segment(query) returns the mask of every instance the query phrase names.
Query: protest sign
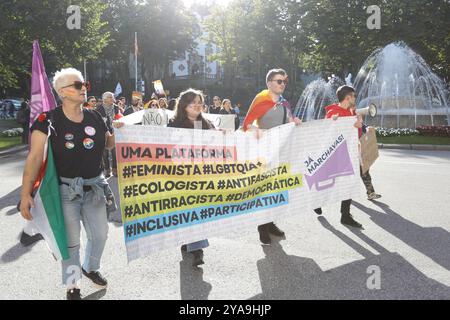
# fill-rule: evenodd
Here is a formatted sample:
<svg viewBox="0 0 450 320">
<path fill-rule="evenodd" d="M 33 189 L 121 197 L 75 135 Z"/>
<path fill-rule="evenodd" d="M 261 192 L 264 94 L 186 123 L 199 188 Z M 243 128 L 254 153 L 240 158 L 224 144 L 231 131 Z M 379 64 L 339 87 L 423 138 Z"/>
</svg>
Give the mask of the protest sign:
<svg viewBox="0 0 450 320">
<path fill-rule="evenodd" d="M 142 126 L 126 126 L 116 130 L 116 147 L 118 166 L 120 200 L 127 253 L 129 261 L 162 249 L 176 246 L 266 223 L 288 215 L 309 213 L 312 209 L 341 201 L 361 194 L 359 171 L 358 142 L 357 131 L 353 126 L 355 119 L 350 117 L 335 121 L 328 119 L 305 123 L 298 127 L 293 124 L 288 124 L 265 131 L 258 141 L 252 132 L 229 132 Z"/>
<path fill-rule="evenodd" d="M 377 141 L 376 134 L 375 130 L 369 130 L 360 138 L 361 148 L 361 165 L 363 174 L 366 173 L 376 160 L 378 158 L 379 154 Z"/>
</svg>

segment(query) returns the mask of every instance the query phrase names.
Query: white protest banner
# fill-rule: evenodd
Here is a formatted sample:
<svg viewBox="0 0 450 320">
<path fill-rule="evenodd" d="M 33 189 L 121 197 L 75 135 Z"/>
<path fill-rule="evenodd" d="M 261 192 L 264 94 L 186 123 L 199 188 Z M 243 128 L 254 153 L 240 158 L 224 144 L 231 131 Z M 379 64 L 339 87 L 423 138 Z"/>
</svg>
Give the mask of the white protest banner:
<svg viewBox="0 0 450 320">
<path fill-rule="evenodd" d="M 174 116 L 175 112 L 170 110 L 164 109 L 146 109 L 142 119 L 142 124 L 144 125 L 157 126 L 167 126 L 167 125 L 169 121 Z"/>
<path fill-rule="evenodd" d="M 128 261 L 162 249 L 204 239 L 281 219 L 287 215 L 309 214 L 312 209 L 339 202 L 361 194 L 359 171 L 358 142 L 357 130 L 353 126 L 355 118 L 349 117 L 336 120 L 327 119 L 305 123 L 298 127 L 293 124 L 288 124 L 265 131 L 258 141 L 252 132 L 231 132 L 140 126 L 125 126 L 116 130 L 116 147 L 118 166 L 120 201 Z"/>
<path fill-rule="evenodd" d="M 169 120 L 173 118 L 176 112 L 170 110 L 164 109 L 146 109 L 121 118 L 120 121 L 126 124 L 133 124 L 142 123 L 143 125 L 160 126 L 166 126 Z M 215 128 L 220 129 L 228 129 L 235 130 L 235 115 L 223 115 L 203 113 L 202 116 L 213 124 Z"/>
<path fill-rule="evenodd" d="M 235 119 L 236 115 L 232 114 L 228 115 L 213 114 L 207 113 L 202 113 L 203 117 L 208 120 L 213 124 L 215 128 L 220 129 L 228 129 L 235 130 Z"/>
<path fill-rule="evenodd" d="M 120 118 L 120 122 L 121 122 L 127 125 L 131 125 L 141 123 L 146 110 L 141 110 Z"/>
</svg>

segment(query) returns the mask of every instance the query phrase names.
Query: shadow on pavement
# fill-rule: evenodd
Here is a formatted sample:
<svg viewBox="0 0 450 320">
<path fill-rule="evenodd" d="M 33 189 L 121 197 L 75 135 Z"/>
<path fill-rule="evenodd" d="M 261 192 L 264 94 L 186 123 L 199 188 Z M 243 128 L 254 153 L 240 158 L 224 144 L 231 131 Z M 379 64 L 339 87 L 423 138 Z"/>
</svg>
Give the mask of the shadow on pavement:
<svg viewBox="0 0 450 320">
<path fill-rule="evenodd" d="M 18 243 L 12 247 L 2 254 L 0 261 L 5 264 L 10 263 L 17 260 L 22 256 L 29 252 L 38 242 L 36 242 L 28 246 L 25 246 L 20 243 Z"/>
<path fill-rule="evenodd" d="M 388 205 L 379 201 L 373 201 L 382 211 L 378 211 L 367 207 L 360 203 L 353 201 L 353 205 L 370 216 L 371 220 L 379 226 L 391 234 L 411 247 L 425 255 L 444 268 L 450 271 L 450 233 L 443 228 L 435 227 L 422 227 L 404 218 L 397 213 L 390 209 Z"/>
<path fill-rule="evenodd" d="M 203 268 L 193 267 L 192 264 L 192 259 L 190 254 L 183 254 L 183 259 L 180 263 L 180 291 L 182 300 L 207 300 L 212 288 L 211 284 L 203 280 Z"/>
<path fill-rule="evenodd" d="M 379 250 L 380 254 L 376 255 L 372 253 L 347 236 L 330 225 L 324 216 L 318 218 L 323 226 L 365 258 L 329 270 L 323 271 L 313 259 L 286 254 L 280 244 L 276 242 L 271 245 L 262 247 L 266 257 L 258 261 L 257 265 L 262 289 L 262 293 L 249 299 L 306 300 L 328 299 L 332 300 L 367 299 L 412 299 L 450 299 L 450 288 L 425 276 L 397 253 L 389 252 L 372 240 L 358 232 L 362 240 L 367 240 Z M 381 273 L 381 290 L 369 290 L 367 284 L 373 275 L 367 271 L 370 266 L 379 266 Z"/>
<path fill-rule="evenodd" d="M 0 210 L 7 207 L 13 206 L 13 208 L 9 209 L 6 213 L 6 215 L 10 216 L 15 214 L 18 213 L 16 206 L 20 200 L 20 197 L 21 187 L 17 188 L 6 195 L 0 198 Z"/>
<path fill-rule="evenodd" d="M 93 293 L 88 296 L 85 297 L 81 300 L 99 300 L 105 296 L 107 291 L 107 289 L 102 289 Z"/>
</svg>

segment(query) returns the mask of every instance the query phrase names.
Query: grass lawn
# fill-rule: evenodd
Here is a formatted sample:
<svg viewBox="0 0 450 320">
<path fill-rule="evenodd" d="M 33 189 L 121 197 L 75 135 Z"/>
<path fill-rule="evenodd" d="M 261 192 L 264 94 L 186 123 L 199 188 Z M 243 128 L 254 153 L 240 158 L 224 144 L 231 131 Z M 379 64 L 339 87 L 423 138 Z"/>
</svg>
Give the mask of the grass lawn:
<svg viewBox="0 0 450 320">
<path fill-rule="evenodd" d="M 419 136 L 413 136 L 391 137 L 377 137 L 378 143 L 389 144 L 418 144 L 441 145 L 450 145 L 450 137 L 437 137 L 423 136 L 417 135 Z"/>
<path fill-rule="evenodd" d="M 2 150 L 16 145 L 21 144 L 21 137 L 6 137 L 0 136 L 0 150 Z"/>
</svg>

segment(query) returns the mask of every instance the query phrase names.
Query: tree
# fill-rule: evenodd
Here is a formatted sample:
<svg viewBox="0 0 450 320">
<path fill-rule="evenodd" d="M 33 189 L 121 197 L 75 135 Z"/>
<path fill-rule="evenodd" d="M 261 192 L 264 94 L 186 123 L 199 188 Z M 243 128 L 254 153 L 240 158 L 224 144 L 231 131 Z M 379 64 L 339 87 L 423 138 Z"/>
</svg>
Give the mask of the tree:
<svg viewBox="0 0 450 320">
<path fill-rule="evenodd" d="M 193 14 L 185 8 L 181 0 L 145 0 L 141 1 L 111 0 L 104 0 L 108 7 L 104 14 L 104 19 L 109 22 L 109 32 L 111 36 L 111 41 L 105 49 L 102 57 L 104 61 L 108 61 L 110 67 L 113 71 L 107 81 L 109 86 L 118 81 L 125 85 L 124 92 L 134 90 L 134 82 L 130 80 L 130 75 L 134 75 L 134 64 L 129 67 L 130 55 L 134 56 L 134 35 L 137 31 L 139 51 L 138 62 L 147 87 L 149 87 L 153 80 L 168 77 L 167 71 L 170 62 L 181 57 L 188 50 L 192 49 L 195 45 L 194 39 L 199 35 L 199 27 Z"/>
<path fill-rule="evenodd" d="M 344 77 L 348 72 L 356 73 L 366 58 L 377 48 L 383 47 L 392 42 L 403 41 L 424 58 L 439 75 L 449 78 L 449 55 L 450 22 L 447 18 L 450 13 L 450 2 L 446 0 L 411 0 L 407 1 L 373 0 L 351 0 L 347 1 L 329 0 L 318 1 L 304 0 L 298 8 L 305 12 L 305 17 L 301 22 L 301 28 L 307 36 L 308 42 L 302 57 L 302 67 L 315 71 L 334 73 Z M 368 30 L 366 23 L 369 16 L 366 12 L 368 5 L 378 5 L 381 9 L 381 30 Z"/>
<path fill-rule="evenodd" d="M 105 5 L 94 0 L 83 0 L 79 2 L 81 17 L 81 30 L 68 30 L 66 23 L 69 16 L 67 9 L 71 4 L 71 0 L 48 0 L 39 2 L 22 0 L 5 0 L 0 3 L 0 28 L 2 35 L 0 42 L 0 89 L 21 88 L 20 94 L 25 97 L 29 96 L 32 55 L 32 43 L 35 38 L 39 40 L 45 64 L 49 75 L 59 68 L 66 66 L 80 67 L 83 59 L 96 59 L 109 40 L 109 35 L 105 28 L 107 23 L 101 20 L 101 14 L 105 9 Z"/>
</svg>

